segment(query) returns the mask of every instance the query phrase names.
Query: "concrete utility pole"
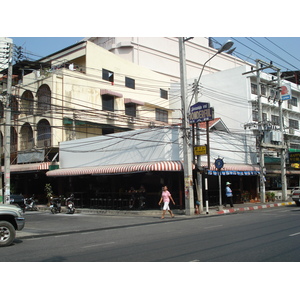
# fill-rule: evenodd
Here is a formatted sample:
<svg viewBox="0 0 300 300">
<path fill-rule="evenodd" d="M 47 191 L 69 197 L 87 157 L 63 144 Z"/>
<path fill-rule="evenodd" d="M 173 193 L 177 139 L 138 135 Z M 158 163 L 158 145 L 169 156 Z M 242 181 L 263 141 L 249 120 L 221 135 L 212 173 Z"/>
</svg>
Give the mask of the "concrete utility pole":
<svg viewBox="0 0 300 300">
<path fill-rule="evenodd" d="M 4 144 L 3 142 L 4 148 L 4 186 L 5 190 L 4 199 L 4 203 L 9 201 L 10 195 L 10 157 L 11 135 L 11 104 L 12 82 L 12 63 L 13 45 L 11 42 L 9 45 L 8 72 L 7 83 L 7 92 L 5 110 L 5 129 Z"/>
<path fill-rule="evenodd" d="M 264 177 L 265 170 L 264 153 L 264 149 L 277 149 L 281 154 L 281 171 L 282 193 L 282 199 L 286 200 L 287 196 L 286 168 L 286 147 L 284 137 L 283 119 L 282 104 L 282 100 L 280 94 L 281 88 L 280 69 L 274 67 L 271 63 L 267 63 L 258 59 L 256 61 L 256 69 L 248 72 L 243 73 L 243 75 L 251 73 L 256 72 L 257 90 L 258 114 L 258 124 L 259 138 L 258 142 L 260 166 L 260 199 L 262 203 L 265 203 L 265 175 Z M 277 93 L 279 108 L 279 115 L 281 138 L 280 145 L 275 145 L 265 141 L 264 139 L 266 131 L 264 122 L 263 117 L 263 112 L 261 98 L 261 83 L 260 72 L 265 69 L 271 69 L 276 71 L 277 80 L 277 84 L 275 83 Z"/>
<path fill-rule="evenodd" d="M 279 99 L 279 109 L 280 129 L 281 134 L 282 132 L 281 140 L 282 144 L 282 148 L 280 149 L 281 159 L 281 174 L 282 194 L 282 200 L 287 200 L 287 187 L 286 168 L 286 148 L 284 136 L 283 118 L 282 101 L 280 93 L 281 89 L 281 76 L 280 69 L 277 69 L 277 80 Z"/>
<path fill-rule="evenodd" d="M 201 155 L 197 155 L 196 157 L 197 163 L 197 192 L 198 200 L 200 203 L 200 207 L 199 205 L 200 214 L 203 210 L 203 197 L 202 178 L 202 170 L 200 173 L 199 171 L 201 168 Z M 200 124 L 198 123 L 196 123 L 196 145 L 200 145 Z M 196 104 L 198 101 L 198 82 L 195 78 L 194 82 L 194 86 L 195 102 Z"/>
<path fill-rule="evenodd" d="M 190 127 L 189 122 L 187 116 L 188 107 L 187 90 L 187 82 L 185 52 L 185 48 L 184 43 L 185 41 L 183 37 L 179 37 L 179 47 L 180 69 L 181 96 L 182 106 L 182 113 L 183 117 L 182 121 L 183 133 L 183 144 L 184 166 L 184 182 L 185 204 L 185 209 L 186 215 L 192 215 L 194 211 L 194 198 L 193 185 L 192 164 L 192 160 L 190 140 Z"/>
<path fill-rule="evenodd" d="M 257 88 L 257 92 L 258 112 L 258 123 L 259 139 L 258 144 L 259 142 L 259 154 L 260 174 L 260 199 L 262 203 L 265 203 L 265 174 L 264 176 L 265 171 L 264 152 L 264 150 L 262 146 L 263 132 L 263 123 L 262 125 L 263 119 L 263 115 L 261 97 L 261 93 L 260 72 L 260 65 L 259 67 L 260 61 L 256 59 L 256 70 Z"/>
</svg>

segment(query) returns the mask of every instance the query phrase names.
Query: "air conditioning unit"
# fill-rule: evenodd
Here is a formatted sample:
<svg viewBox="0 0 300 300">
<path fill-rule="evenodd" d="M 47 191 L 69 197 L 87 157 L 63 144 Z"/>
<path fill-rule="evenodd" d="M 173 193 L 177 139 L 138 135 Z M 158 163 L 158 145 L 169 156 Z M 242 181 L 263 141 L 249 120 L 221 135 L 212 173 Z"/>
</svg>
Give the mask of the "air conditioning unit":
<svg viewBox="0 0 300 300">
<path fill-rule="evenodd" d="M 289 130 L 289 134 L 290 134 L 294 135 L 295 133 L 295 129 L 294 128 L 290 128 Z"/>
</svg>

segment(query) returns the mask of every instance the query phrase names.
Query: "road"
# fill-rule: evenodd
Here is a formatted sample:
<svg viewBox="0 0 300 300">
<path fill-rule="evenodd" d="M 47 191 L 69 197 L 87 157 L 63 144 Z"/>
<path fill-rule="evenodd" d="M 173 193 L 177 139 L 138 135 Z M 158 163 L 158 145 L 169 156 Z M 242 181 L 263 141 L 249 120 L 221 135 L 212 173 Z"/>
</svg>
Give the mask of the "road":
<svg viewBox="0 0 300 300">
<path fill-rule="evenodd" d="M 5 262 L 296 262 L 300 261 L 299 249 L 300 239 L 300 209 L 294 206 L 261 210 L 250 212 L 208 217 L 196 217 L 176 216 L 175 220 L 168 217 L 164 220 L 159 219 L 160 215 L 149 217 L 81 215 L 53 215 L 43 212 L 26 212 L 27 228 L 33 232 L 37 233 L 41 222 L 49 224 L 49 230 L 46 235 L 39 235 L 34 238 L 18 237 L 12 246 L 0 248 L 0 261 Z M 74 223 L 73 229 L 63 233 L 64 225 Z"/>
</svg>

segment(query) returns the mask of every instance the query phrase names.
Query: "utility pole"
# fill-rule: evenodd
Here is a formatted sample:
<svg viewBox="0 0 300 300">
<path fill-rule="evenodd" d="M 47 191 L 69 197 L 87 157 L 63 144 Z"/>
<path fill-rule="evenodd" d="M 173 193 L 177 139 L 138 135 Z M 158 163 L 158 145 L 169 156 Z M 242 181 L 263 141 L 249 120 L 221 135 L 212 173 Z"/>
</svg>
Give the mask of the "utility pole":
<svg viewBox="0 0 300 300">
<path fill-rule="evenodd" d="M 185 209 L 186 215 L 192 215 L 194 210 L 194 198 L 193 185 L 192 164 L 192 160 L 190 140 L 190 125 L 187 116 L 188 107 L 187 90 L 186 60 L 185 53 L 185 48 L 184 43 L 185 41 L 183 37 L 179 37 L 179 47 L 180 69 L 181 96 L 182 106 L 182 110 L 183 118 L 182 122 L 183 132 L 183 139 L 184 171 L 184 183 L 185 205 Z"/>
<path fill-rule="evenodd" d="M 199 205 L 200 214 L 203 210 L 203 195 L 202 182 L 202 178 L 201 159 L 201 155 L 197 155 L 196 157 L 197 167 L 197 173 L 196 171 L 197 177 L 197 192 L 198 200 L 200 203 L 200 207 Z M 200 124 L 198 123 L 196 123 L 196 145 L 200 145 Z M 198 101 L 198 82 L 195 78 L 194 83 L 194 87 L 195 101 L 195 105 Z"/>
<path fill-rule="evenodd" d="M 7 86 L 7 90 L 5 110 L 5 129 L 4 144 L 3 142 L 4 148 L 4 187 L 5 191 L 4 198 L 4 203 L 9 201 L 10 193 L 10 162 L 11 130 L 11 104 L 12 82 L 12 61 L 13 47 L 13 43 L 10 43 L 9 46 L 8 69 Z"/>
<path fill-rule="evenodd" d="M 258 139 L 258 148 L 260 164 L 260 199 L 262 203 L 265 203 L 265 178 L 264 173 L 265 173 L 264 150 L 265 148 L 280 151 L 281 155 L 281 171 L 282 193 L 282 199 L 286 200 L 287 196 L 286 168 L 286 147 L 284 137 L 282 102 L 280 94 L 281 88 L 280 70 L 272 65 L 272 63 L 267 63 L 258 59 L 256 61 L 256 70 L 252 70 L 248 72 L 243 73 L 243 75 L 250 73 L 256 72 L 257 92 L 258 114 L 258 130 L 259 134 Z M 260 72 L 265 69 L 271 69 L 276 71 L 277 80 L 276 89 L 276 95 L 278 99 L 279 109 L 279 121 L 281 136 L 280 145 L 275 145 L 265 140 L 265 134 L 269 129 L 264 128 L 266 124 L 263 119 L 263 113 L 261 97 L 261 83 Z"/>
<path fill-rule="evenodd" d="M 260 199 L 262 203 L 265 203 L 265 177 L 264 175 L 265 171 L 264 150 L 262 146 L 263 138 L 264 135 L 263 130 L 263 123 L 262 125 L 263 119 L 263 114 L 261 98 L 261 93 L 260 72 L 260 65 L 259 67 L 260 61 L 256 59 L 256 70 L 257 90 L 258 114 L 258 129 L 259 135 L 258 139 L 259 147 L 259 154 L 260 174 Z"/>
<path fill-rule="evenodd" d="M 287 187 L 286 168 L 286 149 L 284 137 L 283 118 L 282 101 L 280 93 L 281 89 L 281 78 L 280 69 L 278 69 L 277 72 L 277 78 L 279 105 L 279 110 L 280 130 L 281 134 L 282 132 L 281 140 L 282 144 L 282 148 L 280 150 L 281 158 L 280 163 L 281 161 L 281 174 L 282 194 L 282 200 L 287 200 Z"/>
</svg>

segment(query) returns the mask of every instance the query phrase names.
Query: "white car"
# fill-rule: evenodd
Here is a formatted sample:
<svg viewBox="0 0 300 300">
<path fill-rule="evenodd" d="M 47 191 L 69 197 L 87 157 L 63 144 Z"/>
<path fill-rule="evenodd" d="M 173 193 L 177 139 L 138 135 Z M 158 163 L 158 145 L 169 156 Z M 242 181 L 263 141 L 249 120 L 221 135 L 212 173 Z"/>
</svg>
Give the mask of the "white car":
<svg viewBox="0 0 300 300">
<path fill-rule="evenodd" d="M 292 200 L 297 204 L 295 205 L 300 206 L 300 187 L 296 187 L 292 190 L 291 194 Z"/>
<path fill-rule="evenodd" d="M 25 222 L 25 218 L 24 218 L 22 209 L 16 206 L 12 205 L 10 205 L 0 204 L 0 247 L 10 245 L 14 241 L 16 234 L 16 230 L 21 230 L 24 228 Z"/>
</svg>

